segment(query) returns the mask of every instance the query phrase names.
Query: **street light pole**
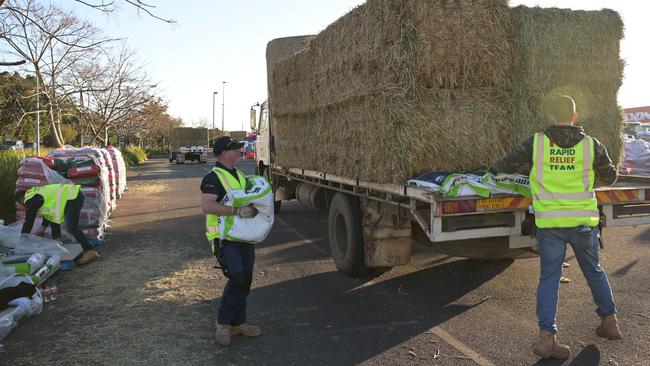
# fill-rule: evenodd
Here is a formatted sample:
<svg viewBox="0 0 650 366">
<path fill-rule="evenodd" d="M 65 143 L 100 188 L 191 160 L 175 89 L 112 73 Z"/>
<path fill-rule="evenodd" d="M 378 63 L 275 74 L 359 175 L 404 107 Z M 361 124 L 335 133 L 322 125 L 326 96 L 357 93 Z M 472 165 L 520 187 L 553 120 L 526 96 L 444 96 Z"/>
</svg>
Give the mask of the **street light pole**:
<svg viewBox="0 0 650 366">
<path fill-rule="evenodd" d="M 226 81 L 223 81 L 222 84 L 222 132 L 226 133 L 225 132 L 225 128 L 224 124 L 225 118 L 225 87 Z"/>
<path fill-rule="evenodd" d="M 212 123 L 212 132 L 214 135 L 215 123 L 215 95 L 216 95 L 219 93 L 215 91 L 214 90 L 213 95 L 212 102 L 213 100 L 212 110 L 213 114 Z"/>
</svg>

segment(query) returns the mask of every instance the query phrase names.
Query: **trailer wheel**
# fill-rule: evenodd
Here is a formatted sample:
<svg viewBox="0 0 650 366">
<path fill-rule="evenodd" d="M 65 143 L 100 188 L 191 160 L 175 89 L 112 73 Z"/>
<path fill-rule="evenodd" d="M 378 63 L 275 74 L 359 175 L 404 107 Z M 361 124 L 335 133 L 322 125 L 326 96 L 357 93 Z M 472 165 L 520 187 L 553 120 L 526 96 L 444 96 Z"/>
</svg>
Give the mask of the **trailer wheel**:
<svg viewBox="0 0 650 366">
<path fill-rule="evenodd" d="M 363 236 L 362 214 L 358 198 L 341 193 L 336 193 L 333 198 L 329 211 L 329 220 L 328 218 L 330 251 L 338 270 L 343 273 L 349 275 L 360 275 L 366 273 L 368 269 L 365 264 L 365 256 Z"/>
</svg>

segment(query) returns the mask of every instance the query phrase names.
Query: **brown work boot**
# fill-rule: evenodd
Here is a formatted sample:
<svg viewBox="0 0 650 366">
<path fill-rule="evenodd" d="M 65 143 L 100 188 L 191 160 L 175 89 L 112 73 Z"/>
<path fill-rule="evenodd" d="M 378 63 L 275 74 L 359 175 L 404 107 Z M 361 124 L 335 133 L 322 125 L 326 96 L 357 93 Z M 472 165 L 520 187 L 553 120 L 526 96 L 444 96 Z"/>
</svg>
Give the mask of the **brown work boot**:
<svg viewBox="0 0 650 366">
<path fill-rule="evenodd" d="M 571 353 L 570 349 L 567 345 L 563 345 L 558 342 L 555 334 L 548 333 L 540 330 L 540 338 L 538 342 L 533 345 L 533 352 L 540 357 L 544 359 L 554 358 L 555 359 L 566 359 L 570 357 Z"/>
<path fill-rule="evenodd" d="M 230 345 L 231 341 L 231 326 L 229 325 L 217 324 L 215 333 L 214 337 L 217 344 L 224 346 L 226 346 Z"/>
<path fill-rule="evenodd" d="M 81 265 L 87 264 L 93 261 L 97 258 L 98 258 L 98 253 L 94 250 L 84 250 L 81 254 L 76 260 L 76 264 Z"/>
<path fill-rule="evenodd" d="M 252 337 L 261 335 L 262 331 L 261 327 L 255 325 L 251 325 L 246 323 L 244 323 L 237 326 L 232 326 L 230 330 L 230 334 L 235 335 L 240 335 L 248 336 Z"/>
<path fill-rule="evenodd" d="M 610 340 L 617 340 L 622 338 L 618 325 L 616 315 L 612 313 L 612 315 L 601 317 L 601 323 L 596 329 L 596 334 L 600 337 L 606 338 Z"/>
</svg>

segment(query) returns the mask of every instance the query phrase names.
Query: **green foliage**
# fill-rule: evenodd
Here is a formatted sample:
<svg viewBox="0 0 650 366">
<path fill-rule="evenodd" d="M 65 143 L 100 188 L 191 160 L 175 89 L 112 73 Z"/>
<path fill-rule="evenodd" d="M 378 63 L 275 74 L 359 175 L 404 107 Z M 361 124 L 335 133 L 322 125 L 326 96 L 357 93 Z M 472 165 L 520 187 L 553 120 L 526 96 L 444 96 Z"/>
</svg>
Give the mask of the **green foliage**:
<svg viewBox="0 0 650 366">
<path fill-rule="evenodd" d="M 146 151 L 148 157 L 150 157 L 154 155 L 163 155 L 167 156 L 169 153 L 169 149 L 168 149 L 164 147 L 158 147 L 154 148 L 147 148 Z"/>
<path fill-rule="evenodd" d="M 36 151 L 29 149 L 22 151 L 16 151 L 8 150 L 0 151 L 0 218 L 4 220 L 6 224 L 15 221 L 16 208 L 15 203 L 16 199 L 15 192 L 16 187 L 17 173 L 20 163 L 23 158 L 36 155 Z M 41 155 L 47 155 L 48 149 L 41 148 Z"/>
<path fill-rule="evenodd" d="M 70 145 L 78 145 L 78 135 L 79 135 L 72 125 L 68 124 L 61 124 L 61 131 L 64 143 Z M 54 135 L 50 132 L 43 140 L 43 145 L 50 147 L 56 147 L 56 143 Z"/>
<path fill-rule="evenodd" d="M 129 169 L 134 166 L 140 165 L 140 164 L 148 159 L 147 154 L 142 148 L 138 147 L 128 147 L 121 150 L 127 169 Z"/>
<path fill-rule="evenodd" d="M 7 134 L 13 138 L 25 141 L 34 141 L 35 131 L 35 115 L 29 115 L 23 116 L 24 113 L 36 110 L 36 98 L 31 96 L 35 95 L 35 79 L 29 76 L 25 78 L 16 73 L 2 72 L 0 75 L 0 130 Z"/>
<path fill-rule="evenodd" d="M 15 221 L 16 208 L 15 205 L 16 198 L 15 191 L 17 176 L 17 172 L 21 161 L 25 156 L 25 152 L 15 151 L 0 151 L 0 218 L 4 219 L 5 223 L 10 223 Z"/>
</svg>

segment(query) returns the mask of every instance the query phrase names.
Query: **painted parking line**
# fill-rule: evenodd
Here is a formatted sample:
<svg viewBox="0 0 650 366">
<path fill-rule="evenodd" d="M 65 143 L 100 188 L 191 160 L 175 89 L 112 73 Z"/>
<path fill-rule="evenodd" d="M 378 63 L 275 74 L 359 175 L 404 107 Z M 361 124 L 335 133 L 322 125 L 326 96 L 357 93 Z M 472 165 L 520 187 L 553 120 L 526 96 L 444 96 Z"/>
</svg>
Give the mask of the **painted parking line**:
<svg viewBox="0 0 650 366">
<path fill-rule="evenodd" d="M 439 326 L 437 326 L 433 328 L 432 327 L 431 331 L 450 345 L 466 356 L 470 358 L 475 362 L 481 366 L 495 366 L 492 362 L 485 358 L 465 344 L 448 333 Z"/>
</svg>

